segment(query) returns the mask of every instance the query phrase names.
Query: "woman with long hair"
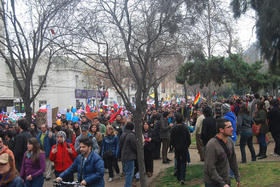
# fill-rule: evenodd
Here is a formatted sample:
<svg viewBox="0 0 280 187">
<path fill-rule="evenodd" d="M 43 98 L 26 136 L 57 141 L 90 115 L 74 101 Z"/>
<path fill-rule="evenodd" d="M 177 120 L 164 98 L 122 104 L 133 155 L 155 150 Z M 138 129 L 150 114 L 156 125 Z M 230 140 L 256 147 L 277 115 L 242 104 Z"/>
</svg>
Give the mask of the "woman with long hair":
<svg viewBox="0 0 280 187">
<path fill-rule="evenodd" d="M 103 139 L 102 135 L 99 131 L 99 127 L 95 124 L 92 124 L 90 127 L 89 131 L 92 136 L 95 137 L 96 140 L 99 146 L 99 147 L 101 151 L 102 145 L 102 139 Z"/>
<path fill-rule="evenodd" d="M 74 122 L 73 130 L 74 130 L 76 137 L 77 137 L 81 134 L 81 130 L 80 126 L 78 122 Z"/>
<path fill-rule="evenodd" d="M 268 134 L 269 129 L 267 123 L 267 111 L 266 111 L 264 102 L 261 102 L 257 103 L 257 110 L 254 117 L 254 121 L 255 121 L 257 125 L 261 125 L 260 129 L 260 133 L 257 135 L 257 139 L 259 144 L 260 149 L 259 150 L 259 154 L 257 155 L 258 159 L 263 159 L 267 157 L 266 153 L 267 151 L 266 135 L 267 132 Z"/>
<path fill-rule="evenodd" d="M 246 106 L 246 104 L 242 104 L 240 108 L 237 120 L 238 127 L 237 128 L 240 135 L 240 148 L 242 160 L 242 163 L 246 163 L 247 162 L 246 158 L 246 154 L 245 147 L 247 143 L 249 149 L 251 153 L 251 157 L 252 161 L 256 161 L 256 157 L 255 152 L 253 145 L 253 139 L 252 126 L 254 122 L 252 118 L 249 114 L 249 112 Z"/>
<path fill-rule="evenodd" d="M 148 123 L 146 122 L 144 122 L 143 127 L 144 146 L 144 157 L 146 173 L 148 177 L 151 177 L 153 173 L 153 156 L 154 144 L 152 134 L 152 130 L 151 132 L 150 127 Z"/>
<path fill-rule="evenodd" d="M 0 155 L 0 187 L 23 187 L 25 186 L 23 181 L 20 177 L 18 171 L 16 170 L 14 162 L 12 157 L 7 153 L 4 153 Z"/>
<path fill-rule="evenodd" d="M 114 134 L 114 128 L 111 126 L 107 126 L 105 136 L 103 139 L 102 146 L 102 150 L 101 155 L 103 158 L 105 163 L 104 164 L 108 167 L 109 171 L 109 178 L 108 182 L 110 182 L 112 181 L 114 176 L 113 171 L 113 166 L 118 176 L 120 171 L 119 169 L 118 162 L 118 161 L 119 143 L 118 136 Z"/>
<path fill-rule="evenodd" d="M 45 170 L 46 165 L 45 154 L 44 152 L 40 150 L 40 144 L 36 138 L 31 138 L 28 140 L 27 147 L 27 151 L 25 152 L 22 164 L 20 175 L 25 181 L 27 187 L 42 187 L 44 182 L 44 179 L 43 174 Z"/>
</svg>

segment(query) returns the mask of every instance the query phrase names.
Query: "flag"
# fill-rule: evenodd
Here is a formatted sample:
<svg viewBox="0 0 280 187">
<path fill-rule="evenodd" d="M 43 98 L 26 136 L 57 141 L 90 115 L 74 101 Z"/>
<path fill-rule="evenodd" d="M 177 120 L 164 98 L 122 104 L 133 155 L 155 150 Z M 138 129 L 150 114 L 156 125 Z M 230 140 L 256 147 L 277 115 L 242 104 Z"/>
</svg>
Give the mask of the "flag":
<svg viewBox="0 0 280 187">
<path fill-rule="evenodd" d="M 149 95 L 150 97 L 155 98 L 155 94 L 153 93 Z"/>
<path fill-rule="evenodd" d="M 200 103 L 201 100 L 200 93 L 199 91 L 197 95 L 195 98 L 194 103 L 195 105 Z"/>
<path fill-rule="evenodd" d="M 88 113 L 92 112 L 90 110 L 89 103 L 90 105 L 90 100 L 88 98 L 86 108 L 86 112 Z"/>
<path fill-rule="evenodd" d="M 50 29 L 51 32 L 54 36 L 55 32 L 53 29 Z"/>
<path fill-rule="evenodd" d="M 111 119 L 110 120 L 109 119 L 110 123 L 114 123 L 112 122 L 115 121 L 117 114 L 120 114 L 122 110 L 122 108 L 119 109 L 119 110 L 111 115 Z"/>
</svg>

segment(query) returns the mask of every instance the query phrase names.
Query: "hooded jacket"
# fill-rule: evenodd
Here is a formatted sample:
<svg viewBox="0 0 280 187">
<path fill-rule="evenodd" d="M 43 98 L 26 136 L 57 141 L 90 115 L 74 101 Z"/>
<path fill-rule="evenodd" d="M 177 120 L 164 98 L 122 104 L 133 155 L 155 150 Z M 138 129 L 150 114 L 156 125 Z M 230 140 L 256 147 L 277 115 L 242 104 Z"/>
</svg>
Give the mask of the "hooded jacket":
<svg viewBox="0 0 280 187">
<path fill-rule="evenodd" d="M 233 112 L 229 112 L 224 115 L 224 119 L 226 119 L 230 121 L 232 125 L 233 129 L 233 133 L 231 137 L 231 138 L 233 141 L 235 143 L 237 139 L 236 131 L 237 129 L 236 122 L 237 120 L 235 114 Z"/>
<path fill-rule="evenodd" d="M 65 142 L 62 143 L 64 144 L 58 144 L 53 146 L 51 150 L 49 159 L 54 162 L 55 168 L 56 171 L 61 172 L 65 171 L 66 169 L 70 167 L 77 156 L 77 154 L 72 144 L 68 144 Z M 72 149 L 73 153 L 71 154 L 65 149 L 69 146 Z M 54 149 L 57 148 L 57 152 L 56 153 L 52 153 L 53 148 Z"/>
</svg>

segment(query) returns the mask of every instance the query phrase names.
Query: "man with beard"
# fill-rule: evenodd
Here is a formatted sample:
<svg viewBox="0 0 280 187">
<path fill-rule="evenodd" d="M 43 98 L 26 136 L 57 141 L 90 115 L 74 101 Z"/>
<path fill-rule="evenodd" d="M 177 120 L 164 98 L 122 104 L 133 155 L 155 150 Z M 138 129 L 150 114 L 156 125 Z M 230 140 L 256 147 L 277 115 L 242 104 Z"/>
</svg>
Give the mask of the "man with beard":
<svg viewBox="0 0 280 187">
<path fill-rule="evenodd" d="M 204 177 L 205 187 L 230 187 L 231 184 L 230 171 L 231 168 L 233 172 L 237 183 L 237 187 L 241 186 L 240 185 L 240 179 L 233 141 L 230 137 L 231 137 L 233 133 L 233 129 L 232 125 L 230 121 L 226 119 L 217 119 L 217 128 L 218 134 L 214 137 L 210 139 L 206 146 L 205 155 L 204 173 Z"/>
<path fill-rule="evenodd" d="M 78 180 L 80 184 L 81 185 L 89 187 L 104 187 L 104 163 L 101 157 L 92 150 L 92 146 L 93 146 L 92 140 L 87 137 L 83 137 L 79 140 L 80 144 L 80 150 L 81 154 L 77 157 L 72 165 L 67 170 L 60 174 L 58 178 L 56 178 L 56 182 L 60 182 L 67 176 L 76 172 L 78 173 Z"/>
</svg>

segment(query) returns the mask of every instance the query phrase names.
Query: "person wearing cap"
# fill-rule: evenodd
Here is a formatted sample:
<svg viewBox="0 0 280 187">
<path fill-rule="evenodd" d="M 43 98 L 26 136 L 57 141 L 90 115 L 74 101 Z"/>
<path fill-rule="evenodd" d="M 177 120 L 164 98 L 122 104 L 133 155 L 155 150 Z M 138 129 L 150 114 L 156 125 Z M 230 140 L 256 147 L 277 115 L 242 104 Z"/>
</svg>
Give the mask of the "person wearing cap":
<svg viewBox="0 0 280 187">
<path fill-rule="evenodd" d="M 0 137 L 0 155 L 1 155 L 5 153 L 6 153 L 12 157 L 14 165 L 15 167 L 15 160 L 13 152 L 5 145 L 4 144 L 2 137 Z"/>
<path fill-rule="evenodd" d="M 99 154 L 99 147 L 97 142 L 95 138 L 95 137 L 92 136 L 89 132 L 89 124 L 81 124 L 81 134 L 77 137 L 75 141 L 75 145 L 74 146 L 77 153 L 80 153 L 80 144 L 79 142 L 80 138 L 85 137 L 90 137 L 88 138 L 92 139 L 93 145 L 93 151 L 97 154 Z"/>
<path fill-rule="evenodd" d="M 56 145 L 53 146 L 50 153 L 49 159 L 53 162 L 54 162 L 55 170 L 55 176 L 57 177 L 64 171 L 71 166 L 73 162 L 77 156 L 77 154 L 72 144 L 66 142 L 66 133 L 63 131 L 59 131 L 56 136 Z M 74 179 L 73 173 L 72 175 L 68 175 L 65 179 L 65 181 L 70 182 L 72 182 Z"/>
<path fill-rule="evenodd" d="M 73 163 L 67 170 L 62 173 L 56 178 L 56 182 L 60 182 L 66 179 L 64 178 L 76 172 L 77 172 L 77 178 L 80 184 L 80 185 L 88 187 L 104 187 L 104 163 L 101 157 L 93 151 L 93 143 L 91 139 L 86 136 L 79 139 L 80 149 L 81 154 L 77 157 Z"/>
<path fill-rule="evenodd" d="M 237 135 L 236 133 L 237 127 L 236 125 L 237 119 L 235 115 L 231 110 L 231 106 L 227 103 L 224 103 L 223 105 L 222 103 L 221 110 L 223 118 L 229 120 L 231 123 L 233 128 L 233 132 L 231 137 L 232 141 L 233 139 L 234 145 L 237 139 Z"/>
<path fill-rule="evenodd" d="M 18 172 L 15 167 L 14 160 L 8 153 L 4 153 L 0 155 L 0 186 L 11 187 L 25 187 L 23 180 L 20 177 Z"/>
</svg>

